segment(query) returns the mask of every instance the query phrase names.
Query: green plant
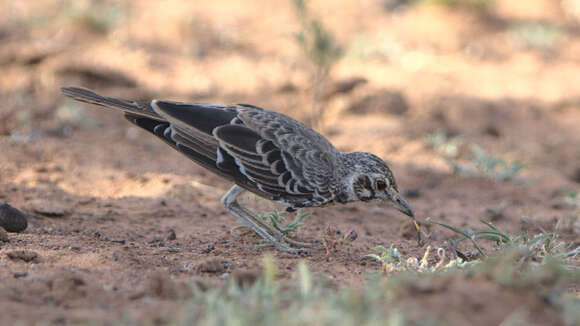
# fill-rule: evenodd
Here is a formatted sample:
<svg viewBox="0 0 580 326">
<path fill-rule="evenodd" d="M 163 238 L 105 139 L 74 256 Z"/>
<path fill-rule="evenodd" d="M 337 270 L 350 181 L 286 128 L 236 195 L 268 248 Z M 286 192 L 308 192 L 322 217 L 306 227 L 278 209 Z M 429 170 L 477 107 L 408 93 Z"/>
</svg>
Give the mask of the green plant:
<svg viewBox="0 0 580 326">
<path fill-rule="evenodd" d="M 476 145 L 472 145 L 471 150 L 474 155 L 470 160 L 475 164 L 477 170 L 483 175 L 495 180 L 507 180 L 514 179 L 519 172 L 527 166 L 517 161 L 513 161 L 509 162 L 503 158 L 494 156 L 489 154 L 480 147 Z"/>
<path fill-rule="evenodd" d="M 515 43 L 524 48 L 542 50 L 550 50 L 555 46 L 557 42 L 561 40 L 563 32 L 558 26 L 552 24 L 537 22 L 528 23 L 520 23 L 510 26 L 509 31 L 510 34 Z"/>
<path fill-rule="evenodd" d="M 305 0 L 293 0 L 294 7 L 300 22 L 302 30 L 296 34 L 296 42 L 313 67 L 312 73 L 312 94 L 313 104 L 311 120 L 311 125 L 319 124 L 323 114 L 322 105 L 322 99 L 325 86 L 333 67 L 338 60 L 342 57 L 344 52 L 342 46 L 337 43 L 333 34 L 323 23 L 319 18 L 313 16 L 309 11 Z"/>
<path fill-rule="evenodd" d="M 520 250 L 523 255 L 522 260 L 518 263 L 531 262 L 535 262 L 544 263 L 546 258 L 555 259 L 567 259 L 575 256 L 580 253 L 580 246 L 573 249 L 570 247 L 564 247 L 564 242 L 557 242 L 558 229 L 550 233 L 540 233 L 532 236 L 520 229 L 513 235 L 496 227 L 493 223 L 482 220 L 480 221 L 488 227 L 472 231 L 468 231 L 457 228 L 444 223 L 438 222 L 428 218 L 428 222 L 441 226 L 463 236 L 456 240 L 450 240 L 449 245 L 462 257 L 466 257 L 456 249 L 459 243 L 469 239 L 481 256 L 486 257 L 488 256 L 479 245 L 477 240 L 484 240 L 491 241 L 497 244 L 500 249 L 515 249 Z"/>
<path fill-rule="evenodd" d="M 285 235 L 295 232 L 304 224 L 304 220 L 310 216 L 312 212 L 303 212 L 300 210 L 297 211 L 294 219 L 290 222 L 284 225 L 282 224 L 286 219 L 280 211 L 275 210 L 272 212 L 266 213 L 262 213 L 258 216 L 262 219 L 266 221 L 273 227 L 280 232 Z M 245 229 L 248 227 L 244 225 L 233 227 L 232 231 L 240 229 Z"/>
<path fill-rule="evenodd" d="M 77 24 L 85 27 L 92 31 L 103 34 L 106 34 L 117 26 L 127 18 L 128 14 L 128 8 L 121 3 L 108 1 L 97 1 L 92 0 L 88 1 L 67 1 L 65 7 L 66 17 Z"/>
<path fill-rule="evenodd" d="M 428 134 L 425 138 L 425 141 L 430 147 L 434 149 L 444 157 L 449 158 L 454 158 L 458 157 L 460 148 L 464 142 L 462 138 L 457 136 L 455 137 L 449 137 L 442 132 L 439 131 Z"/>
<path fill-rule="evenodd" d="M 464 143 L 461 137 L 448 137 L 439 131 L 426 136 L 425 141 L 429 146 L 436 150 L 439 155 L 452 170 L 454 174 L 464 177 L 475 177 L 473 176 L 486 177 L 496 181 L 519 180 L 518 174 L 528 166 L 518 161 L 509 161 L 502 157 L 495 156 L 487 152 L 479 146 L 474 144 L 469 145 L 472 156 L 468 158 L 469 164 L 459 160 L 461 147 Z"/>
<path fill-rule="evenodd" d="M 574 248 L 570 246 L 566 247 L 563 242 L 557 242 L 558 229 L 550 233 L 540 233 L 532 236 L 520 230 L 514 235 L 501 230 L 489 221 L 481 221 L 487 227 L 469 232 L 428 218 L 428 222 L 444 227 L 462 236 L 457 240 L 448 240 L 450 255 L 446 264 L 446 250 L 442 248 L 436 249 L 437 263 L 430 265 L 428 260 L 431 250 L 431 246 L 427 247 L 421 260 L 414 257 L 403 257 L 395 247 L 386 248 L 382 246 L 372 248 L 379 254 L 367 254 L 363 258 L 370 258 L 380 262 L 382 271 L 389 274 L 402 271 L 421 272 L 435 272 L 448 270 L 452 268 L 468 268 L 485 260 L 489 255 L 483 250 L 478 241 L 482 240 L 491 241 L 498 245 L 500 254 L 495 256 L 518 256 L 509 265 L 518 270 L 527 265 L 539 265 L 548 264 L 554 261 L 564 261 L 572 258 L 580 254 L 580 246 Z M 469 240 L 483 259 L 471 260 L 457 248 L 463 240 Z"/>
<path fill-rule="evenodd" d="M 580 196 L 577 190 L 566 190 L 562 193 L 564 194 L 564 199 L 565 203 L 569 205 L 573 208 L 580 208 Z"/>
<path fill-rule="evenodd" d="M 448 262 L 445 264 L 447 256 L 444 248 L 437 248 L 436 253 L 438 260 L 436 264 L 431 266 L 429 264 L 428 259 L 431 252 L 431 246 L 428 246 L 425 251 L 421 260 L 419 260 L 415 257 L 403 257 L 399 252 L 397 248 L 390 247 L 388 249 L 382 246 L 378 246 L 372 249 L 379 252 L 379 254 L 368 254 L 362 257 L 365 258 L 370 258 L 380 262 L 382 271 L 389 274 L 396 272 L 406 271 L 409 272 L 435 272 L 449 269 L 450 268 L 464 268 L 470 266 L 474 262 L 468 262 L 465 260 L 458 257 L 450 257 Z"/>
<path fill-rule="evenodd" d="M 300 210 L 297 211 L 294 220 L 285 225 L 280 224 L 285 221 L 285 217 L 281 213 L 281 212 L 276 210 L 269 213 L 265 213 L 259 214 L 261 218 L 268 221 L 274 228 L 282 233 L 282 234 L 287 235 L 290 233 L 296 232 L 304 224 L 304 220 L 311 215 L 311 212 L 303 212 Z"/>
</svg>

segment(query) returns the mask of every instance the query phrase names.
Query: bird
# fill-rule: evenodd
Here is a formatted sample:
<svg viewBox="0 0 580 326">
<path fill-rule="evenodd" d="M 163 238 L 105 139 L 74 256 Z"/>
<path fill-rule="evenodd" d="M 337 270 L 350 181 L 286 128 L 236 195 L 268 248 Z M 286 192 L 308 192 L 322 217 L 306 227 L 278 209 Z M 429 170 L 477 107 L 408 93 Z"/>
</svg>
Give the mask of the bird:
<svg viewBox="0 0 580 326">
<path fill-rule="evenodd" d="M 82 87 L 61 87 L 62 94 L 78 101 L 123 111 L 126 120 L 151 133 L 173 148 L 208 170 L 234 184 L 220 200 L 224 207 L 264 240 L 265 244 L 273 246 L 278 250 L 295 254 L 307 253 L 318 244 L 301 242 L 290 238 L 265 222 L 250 210 L 238 202 L 240 195 L 248 190 L 260 197 L 285 205 L 290 212 L 302 207 L 322 207 L 334 204 L 345 204 L 358 201 L 387 203 L 413 220 L 420 240 L 420 228 L 413 211 L 400 192 L 393 173 L 387 163 L 376 155 L 366 152 L 341 152 L 319 133 L 287 115 L 248 104 L 223 105 L 154 100 L 147 102 L 138 102 L 104 96 Z"/>
</svg>

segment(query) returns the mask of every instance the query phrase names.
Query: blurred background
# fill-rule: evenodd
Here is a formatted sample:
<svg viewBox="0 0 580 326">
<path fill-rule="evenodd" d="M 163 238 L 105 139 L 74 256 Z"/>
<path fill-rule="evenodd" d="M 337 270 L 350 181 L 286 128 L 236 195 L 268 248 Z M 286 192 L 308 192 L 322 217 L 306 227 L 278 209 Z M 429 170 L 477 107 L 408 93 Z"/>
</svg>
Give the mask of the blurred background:
<svg viewBox="0 0 580 326">
<path fill-rule="evenodd" d="M 2 254 L 1 287 L 1 316 L 35 322 L 49 317 L 61 324 L 71 316 L 88 316 L 88 320 L 114 320 L 131 308 L 151 323 L 174 318 L 171 288 L 183 287 L 164 282 L 205 277 L 217 282 L 225 280 L 232 270 L 259 269 L 261 253 L 248 248 L 254 239 L 249 235 L 234 240 L 228 231 L 238 223 L 221 206 L 219 198 L 231 185 L 190 162 L 144 131 L 137 129 L 116 112 L 71 101 L 60 94 L 59 86 L 82 86 L 110 96 L 143 101 L 158 99 L 226 104 L 248 103 L 284 113 L 315 127 L 342 151 L 371 151 L 391 163 L 401 189 L 422 223 L 427 216 L 463 229 L 480 229 L 479 219 L 487 219 L 503 229 L 547 232 L 559 227 L 559 239 L 577 248 L 580 227 L 580 0 L 340 0 L 214 1 L 0 0 L 0 200 L 44 218 L 32 219 L 26 233 L 9 235 L 14 241 L 2 244 L 1 250 L 33 250 L 42 259 L 34 264 L 7 261 Z M 359 262 L 375 245 L 394 246 L 403 254 L 421 258 L 425 250 L 416 245 L 414 228 L 405 216 L 371 203 L 316 209 L 300 231 L 299 239 L 319 239 L 329 223 L 340 230 L 358 229 L 359 239 L 325 259 L 323 250 L 306 257 L 311 270 L 343 285 L 362 283 L 368 271 L 378 271 L 380 266 Z M 447 287 L 437 288 L 442 297 L 430 296 L 433 288 L 420 289 L 408 302 L 406 312 L 437 302 L 428 309 L 463 326 L 476 319 L 483 325 L 498 324 L 516 309 L 528 291 L 517 297 L 488 282 L 473 282 L 452 301 Z M 450 232 L 423 224 L 430 245 L 445 248 Z M 299 258 L 265 250 L 278 257 L 280 277 L 288 280 Z M 550 324 L 550 315 L 543 314 L 547 299 L 531 306 L 529 319 L 540 325 Z M 450 315 L 448 302 L 471 302 Z M 251 203 L 264 211 L 274 206 L 254 198 Z M 209 267 L 195 264 L 210 257 L 220 260 Z M 144 284 L 153 294 L 135 293 L 136 286 Z M 146 275 L 159 269 L 164 271 L 147 280 Z"/>
</svg>

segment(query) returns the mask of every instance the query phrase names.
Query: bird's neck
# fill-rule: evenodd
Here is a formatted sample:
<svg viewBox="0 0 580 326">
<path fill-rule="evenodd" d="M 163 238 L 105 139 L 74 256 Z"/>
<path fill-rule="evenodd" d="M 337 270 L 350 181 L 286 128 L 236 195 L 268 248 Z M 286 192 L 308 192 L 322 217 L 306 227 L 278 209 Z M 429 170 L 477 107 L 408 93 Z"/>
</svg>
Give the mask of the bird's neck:
<svg viewBox="0 0 580 326">
<path fill-rule="evenodd" d="M 337 203 L 345 203 L 359 201 L 359 198 L 354 189 L 355 181 L 364 170 L 365 154 L 368 153 L 356 152 L 350 153 L 341 153 L 341 158 L 339 168 L 340 177 L 338 179 L 337 189 L 335 198 Z"/>
</svg>

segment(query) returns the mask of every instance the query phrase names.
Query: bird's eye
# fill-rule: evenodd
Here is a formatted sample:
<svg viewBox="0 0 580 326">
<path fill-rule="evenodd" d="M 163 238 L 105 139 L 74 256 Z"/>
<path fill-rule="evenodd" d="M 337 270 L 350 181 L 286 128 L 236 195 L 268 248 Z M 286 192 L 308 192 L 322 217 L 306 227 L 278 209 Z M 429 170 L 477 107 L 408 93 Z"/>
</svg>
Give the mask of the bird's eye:
<svg viewBox="0 0 580 326">
<path fill-rule="evenodd" d="M 381 180 L 377 180 L 376 183 L 376 189 L 380 191 L 382 191 L 386 189 L 386 185 L 385 181 Z"/>
</svg>

